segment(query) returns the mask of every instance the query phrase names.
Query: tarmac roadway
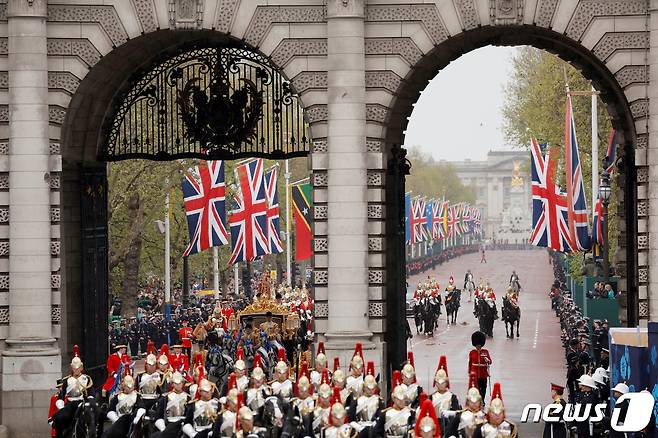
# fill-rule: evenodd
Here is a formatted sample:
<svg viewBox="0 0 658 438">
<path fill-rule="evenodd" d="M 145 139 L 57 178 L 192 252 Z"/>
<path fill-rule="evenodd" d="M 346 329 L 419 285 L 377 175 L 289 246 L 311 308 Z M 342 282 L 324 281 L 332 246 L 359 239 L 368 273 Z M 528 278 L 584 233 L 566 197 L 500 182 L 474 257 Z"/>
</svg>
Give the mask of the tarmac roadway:
<svg viewBox="0 0 658 438">
<path fill-rule="evenodd" d="M 520 437 L 540 437 L 543 429 L 543 424 L 520 424 L 519 420 L 524 406 L 528 403 L 539 403 L 543 405 L 550 403 L 550 382 L 565 386 L 566 368 L 560 337 L 559 321 L 550 308 L 550 300 L 548 296 L 553 279 L 552 266 L 548 264 L 548 254 L 542 250 L 489 250 L 486 254 L 487 263 L 480 263 L 481 255 L 477 253 L 465 255 L 438 266 L 435 270 L 412 276 L 408 281 L 410 291 L 415 290 L 417 283 L 426 280 L 428 275 L 437 279 L 443 291 L 450 276 L 454 276 L 456 287 L 462 288 L 466 270 L 470 268 L 477 285 L 481 278 L 489 281 L 495 292 L 500 316 L 503 296 L 507 287 L 512 270 L 517 270 L 522 288 L 519 299 L 521 310 L 520 338 L 510 339 L 506 337 L 505 325 L 498 319 L 494 325 L 494 337 L 487 340 L 486 346 L 492 357 L 491 378 L 485 399 L 489 404 L 491 386 L 496 382 L 500 382 L 507 418 L 519 426 Z M 409 341 L 408 349 L 414 353 L 418 380 L 425 390 L 432 393 L 431 383 L 440 355 L 446 355 L 448 371 L 452 390 L 463 404 L 468 384 L 467 365 L 469 352 L 472 348 L 470 335 L 480 327 L 472 312 L 472 303 L 467 302 L 468 296 L 462 292 L 461 303 L 456 325 L 447 325 L 444 306 L 434 337 L 417 334 L 412 317 L 409 321 L 414 338 Z"/>
</svg>

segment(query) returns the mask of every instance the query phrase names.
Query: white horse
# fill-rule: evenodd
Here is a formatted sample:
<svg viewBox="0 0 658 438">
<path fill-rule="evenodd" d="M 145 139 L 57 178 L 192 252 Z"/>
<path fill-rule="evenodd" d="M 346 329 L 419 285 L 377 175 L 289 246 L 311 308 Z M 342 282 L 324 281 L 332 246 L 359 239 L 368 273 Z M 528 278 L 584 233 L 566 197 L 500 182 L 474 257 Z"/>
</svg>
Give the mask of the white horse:
<svg viewBox="0 0 658 438">
<path fill-rule="evenodd" d="M 464 283 L 464 290 L 468 291 L 468 302 L 471 302 L 473 293 L 476 289 L 474 281 L 471 278 Z"/>
</svg>

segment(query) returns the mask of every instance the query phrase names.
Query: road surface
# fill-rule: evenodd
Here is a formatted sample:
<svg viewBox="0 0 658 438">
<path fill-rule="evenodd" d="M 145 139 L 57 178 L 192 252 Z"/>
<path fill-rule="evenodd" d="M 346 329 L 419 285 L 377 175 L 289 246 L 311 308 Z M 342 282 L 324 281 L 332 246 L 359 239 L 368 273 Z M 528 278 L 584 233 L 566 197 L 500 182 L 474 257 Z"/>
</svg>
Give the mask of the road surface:
<svg viewBox="0 0 658 438">
<path fill-rule="evenodd" d="M 414 290 L 418 282 L 426 280 L 428 274 L 437 279 L 443 291 L 451 274 L 458 288 L 462 287 L 466 270 L 470 268 L 477 285 L 482 277 L 488 281 L 495 291 L 500 316 L 503 296 L 507 287 L 512 270 L 516 270 L 523 288 L 520 294 L 520 304 L 522 313 L 519 338 L 507 339 L 504 324 L 499 320 L 494 323 L 494 339 L 488 339 L 486 346 L 492 355 L 491 382 L 485 400 L 489 404 L 491 384 L 501 382 L 502 394 L 508 418 L 519 425 L 522 437 L 540 437 L 544 425 L 518 424 L 524 406 L 528 403 L 550 404 L 550 383 L 554 382 L 564 386 L 566 371 L 560 336 L 559 322 L 550 308 L 549 289 L 553 281 L 553 274 L 546 252 L 541 250 L 517 251 L 489 250 L 486 255 L 488 264 L 480 263 L 481 254 L 477 253 L 466 255 L 439 266 L 435 270 L 412 276 L 409 280 L 409 290 Z M 470 336 L 479 326 L 472 313 L 472 303 L 467 303 L 468 297 L 462 293 L 462 305 L 459 311 L 457 325 L 447 326 L 445 312 L 443 306 L 438 327 L 433 338 L 420 334 L 409 341 L 408 349 L 414 352 L 418 377 L 421 385 L 428 390 L 441 354 L 446 355 L 451 388 L 463 404 L 468 384 L 467 367 L 468 352 L 472 349 Z M 412 331 L 416 333 L 413 318 L 409 319 Z"/>
</svg>

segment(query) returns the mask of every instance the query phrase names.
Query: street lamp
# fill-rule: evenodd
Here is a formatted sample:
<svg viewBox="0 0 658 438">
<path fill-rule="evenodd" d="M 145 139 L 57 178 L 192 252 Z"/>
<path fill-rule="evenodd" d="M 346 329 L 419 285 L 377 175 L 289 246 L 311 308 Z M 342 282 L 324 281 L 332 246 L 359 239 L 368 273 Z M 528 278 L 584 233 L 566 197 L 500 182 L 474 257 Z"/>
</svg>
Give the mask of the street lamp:
<svg viewBox="0 0 658 438">
<path fill-rule="evenodd" d="M 608 227 L 607 212 L 609 203 L 611 196 L 610 175 L 607 171 L 607 160 L 604 158 L 602 168 L 603 170 L 601 174 L 598 193 L 603 205 L 603 217 L 599 219 L 603 221 L 603 228 L 602 232 L 604 241 L 603 254 L 604 283 L 607 284 L 609 280 L 609 254 L 608 231 Z"/>
</svg>

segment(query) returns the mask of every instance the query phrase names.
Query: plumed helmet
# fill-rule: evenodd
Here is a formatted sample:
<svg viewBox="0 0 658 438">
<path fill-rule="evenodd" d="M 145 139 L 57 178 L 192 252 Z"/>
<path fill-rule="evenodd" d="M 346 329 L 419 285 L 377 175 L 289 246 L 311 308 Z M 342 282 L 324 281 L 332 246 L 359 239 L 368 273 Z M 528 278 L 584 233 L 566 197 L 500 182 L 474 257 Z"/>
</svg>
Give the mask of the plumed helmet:
<svg viewBox="0 0 658 438">
<path fill-rule="evenodd" d="M 328 361 L 325 350 L 324 342 L 320 341 L 318 344 L 317 354 L 315 359 L 316 365 L 320 365 L 322 368 L 326 367 Z"/>
<path fill-rule="evenodd" d="M 157 359 L 155 355 L 153 354 L 148 354 L 146 358 L 146 359 L 145 363 L 152 366 L 156 365 L 157 361 Z"/>
<path fill-rule="evenodd" d="M 479 331 L 475 331 L 472 335 L 471 340 L 472 340 L 472 344 L 474 347 L 479 346 L 484 346 L 486 342 L 486 336 L 483 332 Z"/>
<path fill-rule="evenodd" d="M 237 405 L 239 392 L 236 387 L 228 391 L 227 396 L 227 401 L 232 404 Z"/>
<path fill-rule="evenodd" d="M 345 375 L 343 371 L 344 370 L 338 369 L 333 373 L 332 378 L 332 380 L 334 384 L 339 383 L 343 383 L 345 380 Z"/>
<path fill-rule="evenodd" d="M 476 375 L 473 371 L 469 376 L 469 388 L 467 392 L 467 400 L 471 402 L 477 402 L 482 400 L 482 397 L 479 391 L 477 383 L 477 379 Z"/>
<path fill-rule="evenodd" d="M 260 381 L 265 379 L 265 375 L 264 371 L 262 367 L 262 360 L 260 354 L 256 353 L 254 357 L 253 367 L 251 375 L 253 379 Z"/>
<path fill-rule="evenodd" d="M 205 379 L 201 379 L 198 385 L 199 391 L 211 392 L 213 389 L 212 383 L 207 379 L 203 378 Z"/>
<path fill-rule="evenodd" d="M 300 391 L 305 391 L 312 392 L 313 387 L 310 381 L 307 361 L 302 361 L 301 363 L 295 388 L 295 395 L 298 396 Z"/>
<path fill-rule="evenodd" d="M 135 387 L 135 383 L 134 378 L 130 375 L 128 374 L 123 377 L 123 385 L 128 388 L 131 389 L 132 389 Z"/>
<path fill-rule="evenodd" d="M 440 438 L 441 436 L 438 420 L 436 416 L 435 410 L 431 400 L 424 400 L 420 405 L 420 410 L 415 428 L 415 433 L 418 438 L 424 433 L 428 433 L 434 431 L 434 438 Z"/>
<path fill-rule="evenodd" d="M 278 361 L 275 367 L 276 372 L 283 374 L 288 372 L 288 366 L 286 360 L 285 350 L 283 348 L 279 348 L 278 353 Z"/>
<path fill-rule="evenodd" d="M 243 371 L 247 369 L 246 363 L 244 359 L 244 352 L 242 348 L 238 348 L 236 354 L 236 360 L 234 364 L 234 369 L 236 370 Z"/>
<path fill-rule="evenodd" d="M 78 358 L 77 356 L 73 358 L 70 365 L 72 369 L 76 370 L 82 368 L 83 368 L 83 363 L 79 356 Z"/>
<path fill-rule="evenodd" d="M 317 393 L 319 398 L 326 399 L 332 397 L 332 389 L 330 385 L 325 383 L 322 383 L 318 388 Z"/>
<path fill-rule="evenodd" d="M 182 384 L 183 382 L 183 377 L 181 373 L 177 371 L 172 374 L 171 380 L 173 384 Z"/>
<path fill-rule="evenodd" d="M 407 387 L 404 383 L 399 385 L 395 386 L 392 392 L 392 398 L 395 399 L 402 400 L 406 400 L 407 398 Z"/>
<path fill-rule="evenodd" d="M 377 381 L 375 377 L 374 366 L 374 362 L 372 361 L 368 361 L 367 366 L 366 376 L 364 378 L 363 385 L 369 389 L 374 389 L 378 387 Z"/>
<path fill-rule="evenodd" d="M 495 414 L 500 414 L 504 412 L 504 407 L 502 399 L 501 388 L 500 383 L 496 382 L 493 387 L 492 392 L 492 397 L 489 408 L 489 411 Z"/>
<path fill-rule="evenodd" d="M 151 340 L 149 340 L 147 344 L 147 354 L 151 354 L 156 355 L 156 351 L 154 342 Z"/>
<path fill-rule="evenodd" d="M 413 366 L 409 363 L 408 363 L 403 366 L 401 373 L 405 378 L 410 379 L 415 378 L 415 370 Z"/>
<path fill-rule="evenodd" d="M 334 361 L 333 370 L 334 372 L 340 368 L 340 361 L 339 357 L 334 357 Z"/>
<path fill-rule="evenodd" d="M 254 416 L 253 412 L 250 408 L 246 406 L 243 406 L 239 409 L 238 414 L 238 419 L 241 421 L 249 421 L 253 420 Z"/>
<path fill-rule="evenodd" d="M 330 416 L 336 419 L 340 422 L 344 423 L 346 419 L 346 415 L 347 413 L 345 408 L 341 402 L 340 389 L 334 386 L 333 391 L 333 395 L 332 404 L 330 412 Z"/>
<path fill-rule="evenodd" d="M 447 382 L 449 388 L 449 382 L 447 366 L 446 355 L 442 355 L 439 360 L 439 364 L 435 373 L 434 379 L 435 385 L 440 384 Z"/>
<path fill-rule="evenodd" d="M 362 344 L 360 343 L 356 343 L 355 346 L 355 350 L 352 358 L 350 362 L 350 369 L 357 369 L 357 370 L 362 368 L 364 364 L 364 361 L 362 349 Z"/>
<path fill-rule="evenodd" d="M 399 370 L 395 370 L 393 373 L 392 378 L 392 386 L 395 387 L 402 384 L 402 380 L 401 373 Z"/>
</svg>

